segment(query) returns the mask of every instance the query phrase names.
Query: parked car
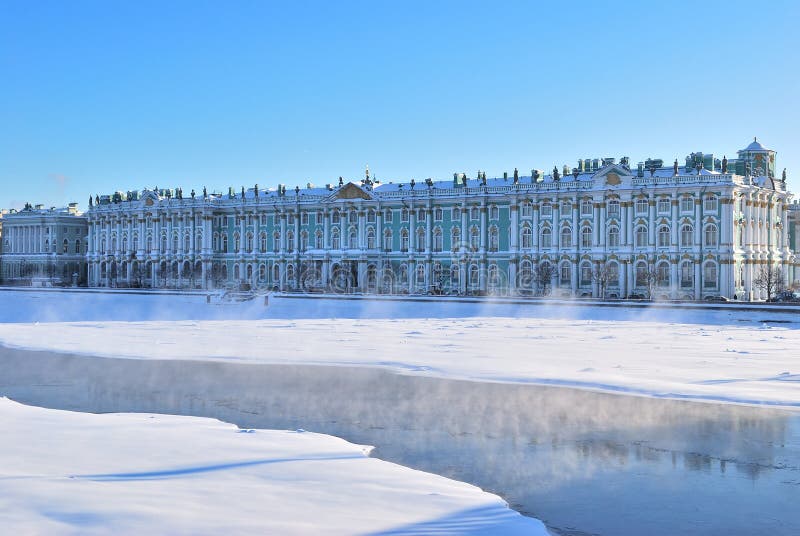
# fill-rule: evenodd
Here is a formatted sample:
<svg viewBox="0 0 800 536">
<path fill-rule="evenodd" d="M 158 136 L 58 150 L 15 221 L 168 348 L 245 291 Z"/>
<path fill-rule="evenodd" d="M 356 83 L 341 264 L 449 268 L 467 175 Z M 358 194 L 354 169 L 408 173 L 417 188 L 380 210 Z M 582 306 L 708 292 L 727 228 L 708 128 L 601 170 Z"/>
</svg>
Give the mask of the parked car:
<svg viewBox="0 0 800 536">
<path fill-rule="evenodd" d="M 728 302 L 730 301 L 727 297 L 719 295 L 715 295 L 717 296 L 706 296 L 703 301 L 714 302 Z"/>
</svg>

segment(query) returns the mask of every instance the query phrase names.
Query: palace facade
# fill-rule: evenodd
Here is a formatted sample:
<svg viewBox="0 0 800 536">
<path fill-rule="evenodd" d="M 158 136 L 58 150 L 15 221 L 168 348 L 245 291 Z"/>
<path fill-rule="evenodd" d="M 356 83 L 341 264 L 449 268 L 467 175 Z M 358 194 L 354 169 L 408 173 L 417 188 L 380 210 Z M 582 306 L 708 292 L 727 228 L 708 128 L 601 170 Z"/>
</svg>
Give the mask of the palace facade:
<svg viewBox="0 0 800 536">
<path fill-rule="evenodd" d="M 32 206 L 28 204 L 21 211 L 12 210 L 3 214 L 0 259 L 0 281 L 5 285 L 43 286 L 64 285 L 85 285 L 87 281 L 86 238 L 88 231 L 86 218 L 79 213 L 76 203 L 72 203 L 67 207 L 45 209 L 43 205 Z"/>
<path fill-rule="evenodd" d="M 386 293 L 531 294 L 620 297 L 635 295 L 672 299 L 698 299 L 719 295 L 743 300 L 766 298 L 754 282 L 761 267 L 771 264 L 782 268 L 788 285 L 798 278 L 797 260 L 789 247 L 789 194 L 784 173 L 776 177 L 774 153 L 755 140 L 732 160 L 694 152 L 681 164 L 652 159 L 631 167 L 627 159 L 580 159 L 577 166 L 520 176 L 517 170 L 498 179 L 454 173 L 452 181 L 379 182 L 368 174 L 358 183 L 342 181 L 322 187 L 260 189 L 253 188 L 214 193 L 160 189 L 125 192 L 90 199 L 88 218 L 88 280 L 90 286 L 196 288 L 206 289 L 242 285 L 290 290 Z"/>
</svg>

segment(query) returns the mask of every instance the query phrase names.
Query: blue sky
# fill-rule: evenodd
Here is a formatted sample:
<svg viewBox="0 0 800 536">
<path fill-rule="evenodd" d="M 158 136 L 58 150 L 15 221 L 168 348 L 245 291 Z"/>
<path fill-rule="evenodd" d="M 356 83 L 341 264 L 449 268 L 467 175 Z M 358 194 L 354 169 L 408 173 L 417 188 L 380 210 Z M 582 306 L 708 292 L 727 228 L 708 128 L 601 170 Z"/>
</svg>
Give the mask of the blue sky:
<svg viewBox="0 0 800 536">
<path fill-rule="evenodd" d="M 344 178 L 361 179 L 365 163 L 382 181 L 451 177 L 453 172 L 485 170 L 490 177 L 511 170 L 550 169 L 583 157 L 630 156 L 634 162 L 652 156 L 671 161 L 698 150 L 731 156 L 755 137 L 778 152 L 778 168 L 789 167 L 790 187 L 800 191 L 800 117 L 799 2 L 662 2 L 656 3 L 536 2 L 124 2 L 0 1 L 0 207 L 18 207 L 26 201 L 54 206 L 77 200 L 85 210 L 89 195 L 154 186 L 222 190 L 228 187 L 322 184 Z"/>
</svg>

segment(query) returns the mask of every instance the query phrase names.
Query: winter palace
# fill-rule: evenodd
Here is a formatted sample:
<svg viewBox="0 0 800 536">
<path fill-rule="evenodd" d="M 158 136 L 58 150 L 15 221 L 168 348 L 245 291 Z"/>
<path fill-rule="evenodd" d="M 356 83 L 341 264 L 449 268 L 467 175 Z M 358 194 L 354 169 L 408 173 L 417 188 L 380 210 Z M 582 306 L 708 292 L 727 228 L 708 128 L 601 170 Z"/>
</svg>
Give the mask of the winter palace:
<svg viewBox="0 0 800 536">
<path fill-rule="evenodd" d="M 89 286 L 199 288 L 246 286 L 286 290 L 391 293 L 551 295 L 696 299 L 712 296 L 761 300 L 765 295 L 753 282 L 760 268 L 771 264 L 781 268 L 788 284 L 800 276 L 790 245 L 790 214 L 799 214 L 786 187 L 786 174 L 776 172 L 774 152 L 755 140 L 731 159 L 695 152 L 680 163 L 651 159 L 632 166 L 627 158 L 579 159 L 576 167 L 563 166 L 546 173 L 535 169 L 523 176 L 516 170 L 497 178 L 459 173 L 445 181 L 380 182 L 369 174 L 357 182 L 339 181 L 323 186 L 230 189 L 225 194 L 153 188 L 94 197 L 85 216 L 88 223 L 86 262 Z"/>
</svg>

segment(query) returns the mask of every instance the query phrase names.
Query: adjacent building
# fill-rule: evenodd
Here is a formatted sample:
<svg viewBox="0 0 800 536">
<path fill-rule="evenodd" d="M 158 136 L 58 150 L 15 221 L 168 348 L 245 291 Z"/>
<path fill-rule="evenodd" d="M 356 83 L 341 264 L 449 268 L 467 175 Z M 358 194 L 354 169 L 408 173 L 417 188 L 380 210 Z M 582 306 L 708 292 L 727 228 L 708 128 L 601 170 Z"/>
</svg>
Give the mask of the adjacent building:
<svg viewBox="0 0 800 536">
<path fill-rule="evenodd" d="M 61 286 L 86 285 L 86 251 L 87 219 L 79 213 L 76 203 L 72 203 L 67 207 L 46 209 L 41 205 L 32 206 L 28 204 L 21 211 L 12 210 L 4 214 L 2 220 L 2 235 L 0 239 L 2 250 L 0 257 L 0 278 L 4 285 L 49 286 Z"/>
<path fill-rule="evenodd" d="M 627 158 L 579 159 L 576 167 L 563 166 L 548 173 L 535 169 L 523 176 L 517 171 L 494 179 L 479 171 L 472 177 L 457 172 L 451 181 L 381 182 L 367 174 L 357 183 L 342 181 L 324 186 L 231 189 L 226 193 L 183 193 L 181 189 L 150 189 L 96 196 L 86 215 L 88 220 L 88 285 L 118 287 L 210 288 L 243 285 L 266 288 L 380 293 L 537 294 L 619 297 L 638 295 L 666 299 L 699 299 L 718 295 L 745 300 L 766 298 L 755 282 L 759 270 L 768 264 L 782 268 L 787 285 L 800 275 L 790 246 L 789 221 L 791 194 L 787 191 L 785 172 L 776 177 L 775 153 L 755 140 L 733 159 L 697 152 L 671 164 L 652 158 L 631 167 Z"/>
</svg>

